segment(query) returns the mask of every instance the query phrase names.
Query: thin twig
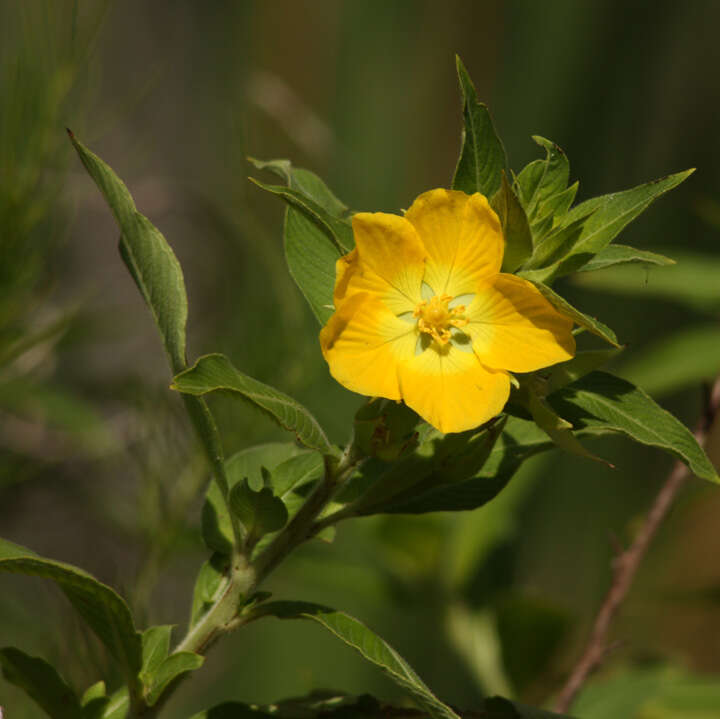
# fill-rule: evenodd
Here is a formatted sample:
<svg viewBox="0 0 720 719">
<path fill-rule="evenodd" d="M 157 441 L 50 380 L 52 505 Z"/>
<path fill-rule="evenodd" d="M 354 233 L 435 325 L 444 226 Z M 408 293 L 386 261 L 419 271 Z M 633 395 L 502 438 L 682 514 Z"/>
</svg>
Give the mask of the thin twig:
<svg viewBox="0 0 720 719">
<path fill-rule="evenodd" d="M 678 460 L 657 495 L 643 525 L 630 546 L 624 551 L 618 554 L 613 563 L 613 580 L 595 620 L 588 643 L 559 694 L 554 707 L 560 713 L 568 711 L 578 693 L 591 673 L 601 664 L 612 647 L 608 646 L 607 637 L 611 623 L 625 598 L 651 542 L 664 518 L 667 514 L 678 491 L 690 475 L 686 465 Z M 699 445 L 703 445 L 720 406 L 720 377 L 718 377 L 711 388 L 707 390 L 704 411 L 698 422 L 694 435 Z"/>
</svg>

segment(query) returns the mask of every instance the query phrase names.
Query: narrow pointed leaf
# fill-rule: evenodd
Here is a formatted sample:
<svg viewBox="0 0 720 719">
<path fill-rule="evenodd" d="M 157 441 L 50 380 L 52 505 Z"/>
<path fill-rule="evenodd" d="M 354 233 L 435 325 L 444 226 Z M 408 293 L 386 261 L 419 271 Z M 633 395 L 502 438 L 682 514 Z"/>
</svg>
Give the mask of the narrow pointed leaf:
<svg viewBox="0 0 720 719">
<path fill-rule="evenodd" d="M 553 366 L 538 373 L 546 382 L 546 394 L 551 394 L 559 389 L 572 383 L 591 372 L 600 368 L 618 356 L 622 350 L 621 348 L 607 348 L 609 349 L 580 351 L 570 360 Z"/>
<path fill-rule="evenodd" d="M 299 441 L 309 448 L 318 450 L 324 454 L 331 454 L 333 450 L 323 430 L 309 411 L 289 396 L 242 373 L 233 367 L 228 358 L 220 354 L 211 354 L 200 357 L 192 367 L 176 376 L 173 381 L 172 388 L 191 395 L 203 395 L 214 391 L 225 390 L 231 392 L 249 402 L 266 413 L 282 427 L 294 433 Z"/>
<path fill-rule="evenodd" d="M 335 263 L 346 250 L 339 247 L 336 235 L 321 221 L 317 222 L 314 216 L 289 205 L 286 211 L 283 234 L 285 254 L 289 271 L 321 325 L 325 324 L 333 312 L 333 292 L 335 281 Z M 266 169 L 283 178 L 290 189 L 302 195 L 311 205 L 320 207 L 336 222 L 346 222 L 349 213 L 347 208 L 332 192 L 319 177 L 310 171 L 292 166 L 288 160 L 274 160 L 266 162 L 250 160 L 259 169 Z"/>
<path fill-rule="evenodd" d="M 0 539 L 0 571 L 39 577 L 52 580 L 62 589 L 74 607 L 100 639 L 128 676 L 134 676 L 141 670 L 141 637 L 136 630 L 127 604 L 116 592 L 84 571 L 71 565 L 40 557 L 31 551 Z"/>
<path fill-rule="evenodd" d="M 617 337 L 612 330 L 597 319 L 583 313 L 573 307 L 565 300 L 546 285 L 541 282 L 535 281 L 527 277 L 541 293 L 556 309 L 574 320 L 575 323 L 616 347 L 622 346 L 618 343 Z M 525 276 L 523 272 L 519 274 Z"/>
<path fill-rule="evenodd" d="M 114 215 L 121 232 L 120 253 L 151 312 L 160 332 L 171 366 L 176 373 L 185 367 L 187 302 L 184 280 L 180 265 L 175 255 L 163 236 L 146 217 L 139 213 L 127 188 L 110 167 L 70 134 L 71 140 L 84 166 L 100 190 Z"/>
<path fill-rule="evenodd" d="M 558 277 L 576 270 L 580 266 L 591 260 L 593 256 L 609 245 L 625 226 L 642 213 L 654 200 L 683 182 L 694 170 L 690 169 L 625 191 L 590 199 L 578 205 L 569 211 L 563 220 L 564 224 L 569 224 L 582 217 L 588 217 L 581 236 L 573 248 L 571 257 L 561 263 L 556 273 Z"/>
<path fill-rule="evenodd" d="M 632 263 L 649 265 L 668 266 L 676 264 L 675 260 L 657 253 L 641 250 L 622 245 L 613 244 L 603 249 L 588 262 L 579 268 L 578 272 L 591 272 L 607 268 L 615 265 Z"/>
<path fill-rule="evenodd" d="M 502 171 L 506 168 L 505 150 L 495 131 L 487 106 L 478 101 L 476 90 L 469 75 L 460 58 L 456 56 L 456 63 L 463 104 L 463 114 L 464 124 L 461 151 L 452 182 L 452 188 L 470 194 L 479 192 L 491 198 L 500 188 Z"/>
<path fill-rule="evenodd" d="M 251 177 L 252 182 L 262 189 L 278 196 L 282 199 L 291 207 L 297 210 L 304 216 L 316 224 L 331 237 L 339 254 L 346 254 L 353 247 L 353 237 L 352 228 L 349 223 L 330 214 L 325 208 L 295 189 L 279 185 L 270 185 L 259 181 Z"/>
<path fill-rule="evenodd" d="M 0 648 L 0 665 L 3 677 L 9 682 L 22 689 L 53 719 L 77 719 L 82 716 L 82 708 L 77 696 L 52 665 L 38 657 L 32 657 L 13 647 Z"/>
<path fill-rule="evenodd" d="M 307 619 L 318 623 L 358 652 L 366 659 L 382 669 L 390 678 L 412 695 L 429 715 L 435 719 L 458 719 L 458 715 L 435 696 L 405 660 L 384 640 L 356 619 L 345 613 L 311 603 L 286 601 L 288 602 L 269 602 L 260 607 L 259 614 L 263 616 L 274 616 L 281 619 Z"/>
<path fill-rule="evenodd" d="M 644 392 L 627 381 L 604 372 L 595 371 L 550 396 L 548 400 L 558 414 L 572 423 L 576 429 L 619 432 L 640 443 L 660 448 L 684 462 L 696 476 L 714 482 L 720 482 L 716 470 L 689 430 L 671 414 L 662 408 Z"/>
<path fill-rule="evenodd" d="M 569 163 L 565 154 L 555 143 L 540 136 L 533 136 L 533 140 L 546 150 L 546 158 L 542 160 L 535 160 L 525 167 L 517 176 L 517 183 L 526 212 L 531 221 L 543 214 L 541 206 L 548 199 L 566 190 L 569 177 Z"/>
</svg>

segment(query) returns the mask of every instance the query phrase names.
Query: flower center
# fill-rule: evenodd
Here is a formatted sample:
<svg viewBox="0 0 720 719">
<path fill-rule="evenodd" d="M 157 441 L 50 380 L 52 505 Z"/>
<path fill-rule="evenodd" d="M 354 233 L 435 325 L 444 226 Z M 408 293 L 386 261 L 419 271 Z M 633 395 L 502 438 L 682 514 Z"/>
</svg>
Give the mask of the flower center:
<svg viewBox="0 0 720 719">
<path fill-rule="evenodd" d="M 413 316 L 418 319 L 417 325 L 420 332 L 430 334 L 440 345 L 445 345 L 451 338 L 451 327 L 459 328 L 468 324 L 469 320 L 464 317 L 465 305 L 459 305 L 450 309 L 449 303 L 453 298 L 449 295 L 434 295 L 430 300 L 419 302 L 414 311 Z"/>
</svg>

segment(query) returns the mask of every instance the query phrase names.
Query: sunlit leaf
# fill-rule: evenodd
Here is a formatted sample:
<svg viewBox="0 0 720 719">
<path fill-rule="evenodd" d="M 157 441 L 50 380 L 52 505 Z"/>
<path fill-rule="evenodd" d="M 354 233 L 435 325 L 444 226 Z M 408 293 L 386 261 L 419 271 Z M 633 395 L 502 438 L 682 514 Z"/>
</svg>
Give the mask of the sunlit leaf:
<svg viewBox="0 0 720 719">
<path fill-rule="evenodd" d="M 264 616 L 274 616 L 281 619 L 305 619 L 317 622 L 337 637 L 357 651 L 366 659 L 382 669 L 395 682 L 410 693 L 430 716 L 436 719 L 458 719 L 457 714 L 435 696 L 403 658 L 386 642 L 359 621 L 348 614 L 310 603 L 309 602 L 271 602 L 261 605 L 260 613 Z"/>
<path fill-rule="evenodd" d="M 595 371 L 552 395 L 547 399 L 560 416 L 571 422 L 576 429 L 619 432 L 640 443 L 661 448 L 686 464 L 696 476 L 715 482 L 720 482 L 715 469 L 689 430 L 676 418 L 658 405 L 646 393 L 624 380 L 604 372 Z"/>
<path fill-rule="evenodd" d="M 612 244 L 603 249 L 588 262 L 579 268 L 579 272 L 592 272 L 621 264 L 634 264 L 668 266 L 676 264 L 675 260 L 660 254 L 617 244 Z"/>
</svg>

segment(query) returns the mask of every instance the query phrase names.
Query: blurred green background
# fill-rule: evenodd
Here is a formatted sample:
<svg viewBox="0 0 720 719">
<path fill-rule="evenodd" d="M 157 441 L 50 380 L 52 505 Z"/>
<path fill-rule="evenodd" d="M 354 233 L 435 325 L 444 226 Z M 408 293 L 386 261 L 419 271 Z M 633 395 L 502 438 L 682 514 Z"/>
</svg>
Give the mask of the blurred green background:
<svg viewBox="0 0 720 719">
<path fill-rule="evenodd" d="M 332 382 L 320 354 L 315 321 L 286 271 L 282 253 L 282 205 L 247 182 L 248 157 L 285 157 L 318 173 L 354 209 L 397 211 L 426 189 L 449 184 L 458 152 L 461 120 L 453 54 L 460 54 L 491 111 L 515 171 L 540 154 L 529 135 L 549 136 L 567 152 L 581 199 L 629 187 L 691 166 L 698 172 L 627 229 L 619 241 L 679 258 L 679 266 L 566 283 L 561 289 L 574 304 L 612 326 L 629 347 L 615 367 L 692 426 L 701 406 L 700 383 L 720 370 L 720 143 L 717 138 L 720 2 L 694 2 L 384 0 L 42 1 L 0 1 L 0 536 L 88 569 L 129 597 L 141 624 L 187 621 L 191 586 L 203 555 L 198 526 L 204 478 L 149 315 L 117 254 L 115 222 L 66 141 L 67 125 L 125 179 L 140 209 L 164 232 L 183 265 L 190 299 L 189 353 L 225 352 L 246 372 L 299 398 L 341 443 L 360 400 Z M 311 544 L 286 564 L 269 585 L 278 597 L 314 600 L 348 610 L 390 641 L 445 701 L 471 709 L 485 693 L 506 693 L 541 704 L 562 684 L 609 580 L 613 535 L 626 542 L 671 464 L 667 456 L 623 441 L 603 440 L 592 449 L 617 464 L 617 470 L 555 452 L 532 461 L 494 504 L 470 514 L 378 518 L 342 525 L 334 545 Z M 682 684 L 690 673 L 704 676 L 690 693 L 716 697 L 720 660 L 720 541 L 715 530 L 720 501 L 715 488 L 692 482 L 664 527 L 614 628 L 612 637 L 626 642 L 582 704 L 582 717 L 637 716 L 633 697 L 647 686 Z M 223 699 L 268 702 L 323 687 L 402 700 L 397 689 L 350 651 L 314 627 L 266 621 L 226 639 L 168 706 L 167 716 L 183 717 Z M 108 661 L 59 593 L 40 581 L 0 577 L 0 642 L 46 657 L 81 689 L 99 678 Z M 230 453 L 259 442 L 287 438 L 261 417 L 220 400 L 214 402 Z M 34 717 L 38 710 L 12 686 L 1 682 L 0 701 L 10 719 Z M 713 716 L 675 712 L 653 694 L 659 717 Z M 622 710 L 608 703 L 609 681 L 630 703 Z"/>
</svg>

